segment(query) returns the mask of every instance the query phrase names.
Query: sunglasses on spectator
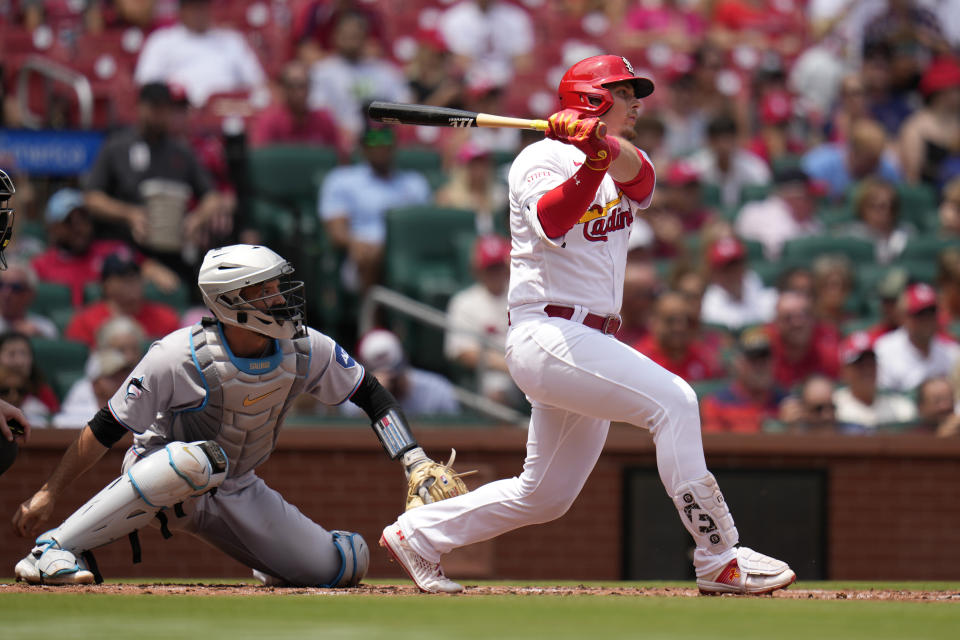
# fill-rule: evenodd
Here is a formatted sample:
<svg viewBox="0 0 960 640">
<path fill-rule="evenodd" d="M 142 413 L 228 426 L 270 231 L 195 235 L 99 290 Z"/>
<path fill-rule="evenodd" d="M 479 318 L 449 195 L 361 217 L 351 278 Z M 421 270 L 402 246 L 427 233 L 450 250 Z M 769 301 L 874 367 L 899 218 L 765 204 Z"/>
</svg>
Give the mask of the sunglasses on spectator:
<svg viewBox="0 0 960 640">
<path fill-rule="evenodd" d="M 0 386 L 0 396 L 8 396 L 12 394 L 20 395 L 21 396 L 26 395 L 27 389 L 22 387 Z"/>
<path fill-rule="evenodd" d="M 931 306 L 920 310 L 909 315 L 916 317 L 928 318 L 935 317 L 937 313 L 937 307 Z"/>
<path fill-rule="evenodd" d="M 25 292 L 29 290 L 28 284 L 21 282 L 4 282 L 0 281 L 0 290 L 5 289 L 9 289 L 13 293 L 21 293 Z"/>
<path fill-rule="evenodd" d="M 828 411 L 835 411 L 835 404 L 831 402 L 829 403 L 821 403 L 810 405 L 810 410 L 815 413 L 824 413 Z"/>
</svg>

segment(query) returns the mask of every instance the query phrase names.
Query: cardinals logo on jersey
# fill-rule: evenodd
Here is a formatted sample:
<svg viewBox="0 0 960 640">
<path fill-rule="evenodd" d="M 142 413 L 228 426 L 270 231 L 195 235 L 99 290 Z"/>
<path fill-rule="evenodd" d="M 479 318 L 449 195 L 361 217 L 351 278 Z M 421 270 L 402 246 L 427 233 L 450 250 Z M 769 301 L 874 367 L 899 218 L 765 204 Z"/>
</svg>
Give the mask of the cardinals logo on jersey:
<svg viewBox="0 0 960 640">
<path fill-rule="evenodd" d="M 593 242 L 604 242 L 608 240 L 607 234 L 630 227 L 634 221 L 629 209 L 622 210 L 616 207 L 622 202 L 622 193 L 618 193 L 618 197 L 603 206 L 596 204 L 590 207 L 577 223 L 583 225 L 583 233 L 586 240 Z"/>
</svg>

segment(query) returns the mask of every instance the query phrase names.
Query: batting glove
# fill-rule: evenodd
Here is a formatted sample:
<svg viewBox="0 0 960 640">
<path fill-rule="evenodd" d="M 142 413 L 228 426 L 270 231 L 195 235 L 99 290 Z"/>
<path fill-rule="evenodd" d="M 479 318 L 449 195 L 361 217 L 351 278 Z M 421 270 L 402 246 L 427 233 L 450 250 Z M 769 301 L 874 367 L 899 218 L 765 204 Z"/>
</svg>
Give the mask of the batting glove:
<svg viewBox="0 0 960 640">
<path fill-rule="evenodd" d="M 606 138 L 606 124 L 595 117 L 581 118 L 582 114 L 572 109 L 565 109 L 551 115 L 548 119 L 549 126 L 545 136 L 574 146 L 585 153 L 587 157 L 585 163 L 591 170 L 606 171 L 613 159 L 609 143 Z"/>
</svg>

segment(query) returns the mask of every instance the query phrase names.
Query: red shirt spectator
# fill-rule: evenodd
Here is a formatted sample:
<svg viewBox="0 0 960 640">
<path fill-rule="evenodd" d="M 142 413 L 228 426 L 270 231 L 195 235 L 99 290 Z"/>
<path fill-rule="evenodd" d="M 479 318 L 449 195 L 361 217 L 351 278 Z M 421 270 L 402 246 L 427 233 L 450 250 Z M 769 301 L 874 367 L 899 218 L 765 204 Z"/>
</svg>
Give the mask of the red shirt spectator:
<svg viewBox="0 0 960 640">
<path fill-rule="evenodd" d="M 148 338 L 159 338 L 179 328 L 179 317 L 175 310 L 170 306 L 145 300 L 143 296 L 143 285 L 138 265 L 130 259 L 111 254 L 104 262 L 101 277 L 103 292 L 103 300 L 89 305 L 75 315 L 64 332 L 67 338 L 85 343 L 95 349 L 97 331 L 106 321 L 115 316 L 124 315 L 131 317 L 140 324 Z"/>
<path fill-rule="evenodd" d="M 720 364 L 716 354 L 704 345 L 697 343 L 691 344 L 683 358 L 679 359 L 671 359 L 657 344 L 652 335 L 648 335 L 635 346 L 639 351 L 664 368 L 690 382 L 713 379 L 723 376 L 724 371 Z"/>
<path fill-rule="evenodd" d="M 839 373 L 839 349 L 840 335 L 837 329 L 829 325 L 817 323 L 814 318 L 809 297 L 799 292 L 787 291 L 782 293 L 778 301 L 774 321 L 765 327 L 771 345 L 774 364 L 774 376 L 777 383 L 786 388 L 792 387 L 811 374 L 818 373 L 836 379 Z"/>
<path fill-rule="evenodd" d="M 636 344 L 635 348 L 658 364 L 688 381 L 696 381 L 720 377 L 724 374 L 717 355 L 699 340 L 698 331 L 699 323 L 693 307 L 681 292 L 666 292 L 657 299 L 650 321 L 650 333 Z"/>
<path fill-rule="evenodd" d="M 256 147 L 279 143 L 313 144 L 340 146 L 341 138 L 336 122 L 326 110 L 310 108 L 307 101 L 309 92 L 309 71 L 306 65 L 298 61 L 291 61 L 284 67 L 280 81 L 281 99 L 263 110 L 253 122 L 251 134 L 251 145 Z"/>
</svg>

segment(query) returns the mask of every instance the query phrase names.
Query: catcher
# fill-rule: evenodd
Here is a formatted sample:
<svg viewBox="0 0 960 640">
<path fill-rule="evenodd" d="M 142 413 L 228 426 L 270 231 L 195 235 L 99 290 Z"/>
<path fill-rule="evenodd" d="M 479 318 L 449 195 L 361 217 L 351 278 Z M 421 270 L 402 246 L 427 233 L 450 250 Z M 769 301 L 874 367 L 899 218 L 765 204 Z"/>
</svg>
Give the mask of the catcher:
<svg viewBox="0 0 960 640">
<path fill-rule="evenodd" d="M 268 585 L 353 587 L 364 577 L 369 561 L 368 545 L 358 533 L 325 529 L 310 520 L 255 474 L 274 448 L 284 417 L 299 394 L 308 393 L 329 406 L 351 400 L 369 415 L 374 431 L 391 459 L 399 459 L 409 480 L 408 508 L 467 491 L 452 470 L 433 462 L 416 443 L 395 399 L 334 340 L 304 325 L 303 282 L 289 280 L 294 268 L 276 253 L 263 246 L 237 245 L 208 251 L 201 265 L 198 284 L 204 301 L 215 317 L 176 331 L 154 343 L 124 384 L 79 434 L 46 483 L 14 514 L 13 523 L 20 535 L 36 534 L 65 489 L 128 431 L 134 432 L 134 443 L 124 457 L 121 475 L 55 528 L 40 535 L 30 553 L 15 566 L 16 579 L 36 584 L 74 584 L 101 581 L 90 550 L 130 535 L 136 561 L 140 551 L 135 531 L 156 518 L 165 537 L 174 528 L 194 535 L 252 568 L 255 576 Z"/>
</svg>

